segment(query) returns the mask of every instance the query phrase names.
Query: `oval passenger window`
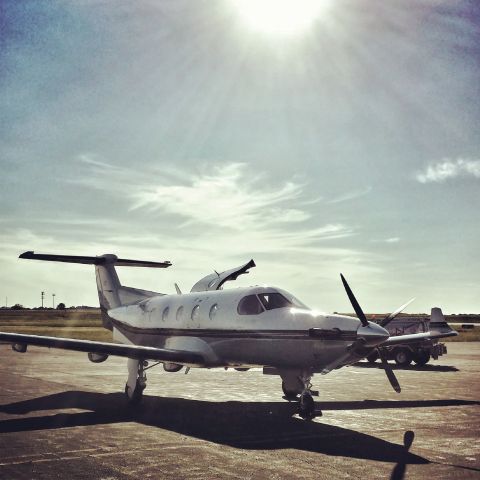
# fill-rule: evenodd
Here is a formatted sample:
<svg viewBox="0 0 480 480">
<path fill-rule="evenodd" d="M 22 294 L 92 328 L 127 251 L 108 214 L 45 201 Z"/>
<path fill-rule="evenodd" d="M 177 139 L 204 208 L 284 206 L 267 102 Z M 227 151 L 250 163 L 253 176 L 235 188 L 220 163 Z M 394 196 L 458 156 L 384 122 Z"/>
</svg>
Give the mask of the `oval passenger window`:
<svg viewBox="0 0 480 480">
<path fill-rule="evenodd" d="M 191 319 L 195 321 L 196 320 L 198 319 L 199 315 L 199 311 L 200 305 L 196 305 L 193 309 L 191 315 Z"/>
<path fill-rule="evenodd" d="M 218 304 L 213 304 L 215 305 L 212 305 L 209 312 L 209 316 L 210 320 L 213 320 L 215 318 L 218 308 Z"/>
<path fill-rule="evenodd" d="M 184 307 L 182 306 L 180 306 L 177 311 L 176 313 L 176 317 L 177 321 L 180 321 L 182 319 Z"/>
<path fill-rule="evenodd" d="M 168 306 L 163 310 L 162 317 L 162 321 L 166 321 L 166 320 L 168 317 L 169 312 L 169 308 Z"/>
</svg>

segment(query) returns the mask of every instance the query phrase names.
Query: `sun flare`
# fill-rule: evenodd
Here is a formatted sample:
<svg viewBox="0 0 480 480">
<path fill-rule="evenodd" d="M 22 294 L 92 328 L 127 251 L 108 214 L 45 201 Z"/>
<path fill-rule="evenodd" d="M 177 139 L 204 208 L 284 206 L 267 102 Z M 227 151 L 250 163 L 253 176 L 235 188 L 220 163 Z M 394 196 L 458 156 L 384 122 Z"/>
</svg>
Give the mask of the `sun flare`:
<svg viewBox="0 0 480 480">
<path fill-rule="evenodd" d="M 258 31 L 270 34 L 279 35 L 294 35 L 304 32 L 309 29 L 314 22 L 324 13 L 330 0 L 231 0 L 247 25 L 251 28 Z"/>
</svg>

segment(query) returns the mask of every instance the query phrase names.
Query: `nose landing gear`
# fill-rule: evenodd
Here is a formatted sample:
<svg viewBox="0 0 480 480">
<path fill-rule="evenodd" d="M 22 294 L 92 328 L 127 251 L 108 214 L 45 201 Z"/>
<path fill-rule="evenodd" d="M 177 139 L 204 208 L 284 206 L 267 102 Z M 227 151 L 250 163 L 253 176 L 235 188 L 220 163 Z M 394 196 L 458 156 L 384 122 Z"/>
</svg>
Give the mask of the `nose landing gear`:
<svg viewBox="0 0 480 480">
<path fill-rule="evenodd" d="M 318 392 L 310 390 L 312 386 L 310 381 L 312 376 L 311 372 L 288 371 L 283 370 L 280 374 L 282 378 L 282 389 L 284 394 L 283 398 L 289 401 L 298 401 L 298 413 L 300 417 L 306 420 L 311 420 L 317 416 L 322 416 L 322 412 L 316 409 L 313 396 L 318 396 Z"/>
</svg>

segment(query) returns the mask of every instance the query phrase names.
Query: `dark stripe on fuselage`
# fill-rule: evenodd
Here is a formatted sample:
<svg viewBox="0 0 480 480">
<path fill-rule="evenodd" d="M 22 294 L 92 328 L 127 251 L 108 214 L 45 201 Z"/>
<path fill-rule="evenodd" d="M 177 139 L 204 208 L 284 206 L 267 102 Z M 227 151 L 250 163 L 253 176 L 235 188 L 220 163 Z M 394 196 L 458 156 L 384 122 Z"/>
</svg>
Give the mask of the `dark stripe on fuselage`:
<svg viewBox="0 0 480 480">
<path fill-rule="evenodd" d="M 184 329 L 162 328 L 145 328 L 132 326 L 116 320 L 112 320 L 114 325 L 120 332 L 126 332 L 138 335 L 151 335 L 165 337 L 184 336 L 188 336 L 204 338 L 246 338 L 269 339 L 290 339 L 333 340 L 342 340 L 347 341 L 352 340 L 356 340 L 357 336 L 356 332 L 336 332 L 334 337 L 327 331 L 323 334 L 316 333 L 315 337 L 311 337 L 308 330 L 249 330 L 217 329 L 196 329 L 192 328 Z"/>
</svg>

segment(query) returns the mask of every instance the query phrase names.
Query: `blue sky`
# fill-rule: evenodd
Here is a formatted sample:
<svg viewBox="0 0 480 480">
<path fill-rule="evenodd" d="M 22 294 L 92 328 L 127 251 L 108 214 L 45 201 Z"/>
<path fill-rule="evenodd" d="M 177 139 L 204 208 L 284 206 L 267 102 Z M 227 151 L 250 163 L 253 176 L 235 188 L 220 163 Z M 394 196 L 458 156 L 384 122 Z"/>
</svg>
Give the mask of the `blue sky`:
<svg viewBox="0 0 480 480">
<path fill-rule="evenodd" d="M 410 312 L 424 312 L 437 305 L 447 312 L 480 312 L 479 198 L 480 176 L 480 6 L 474 1 L 406 0 L 402 1 L 324 0 L 325 7 L 303 30 L 287 35 L 251 27 L 235 0 L 96 1 L 4 1 L 0 3 L 0 135 L 1 189 L 0 236 L 1 296 L 29 306 L 38 305 L 41 289 L 67 304 L 97 304 L 93 268 L 17 260 L 23 250 L 93 255 L 112 252 L 124 257 L 173 261 L 169 270 L 121 269 L 123 283 L 163 292 L 173 292 L 175 280 L 187 291 L 204 274 L 233 267 L 254 258 L 258 266 L 239 285 L 268 283 L 286 288 L 310 305 L 328 311 L 351 311 L 338 274 L 343 271 L 366 311 L 390 311 L 415 296 Z"/>
</svg>

